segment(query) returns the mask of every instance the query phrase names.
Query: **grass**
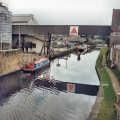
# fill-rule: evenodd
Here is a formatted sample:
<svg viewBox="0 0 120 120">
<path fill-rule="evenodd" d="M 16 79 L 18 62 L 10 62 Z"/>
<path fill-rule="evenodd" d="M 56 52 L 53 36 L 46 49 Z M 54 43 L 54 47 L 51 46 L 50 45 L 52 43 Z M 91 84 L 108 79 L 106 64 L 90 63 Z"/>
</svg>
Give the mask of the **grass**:
<svg viewBox="0 0 120 120">
<path fill-rule="evenodd" d="M 116 69 L 111 69 L 114 74 L 115 74 L 118 79 L 119 84 L 120 86 L 120 71 Z"/>
<path fill-rule="evenodd" d="M 104 97 L 101 104 L 99 113 L 97 117 L 98 118 L 93 119 L 96 120 L 115 120 L 117 119 L 117 115 L 115 110 L 114 103 L 116 102 L 116 98 L 115 93 L 113 88 L 112 83 L 108 74 L 104 67 L 102 66 L 102 62 L 103 56 L 106 56 L 107 48 L 103 48 L 101 51 L 96 63 L 96 67 L 98 71 L 101 78 L 101 85 L 103 89 L 103 94 L 104 94 L 103 98 Z"/>
</svg>

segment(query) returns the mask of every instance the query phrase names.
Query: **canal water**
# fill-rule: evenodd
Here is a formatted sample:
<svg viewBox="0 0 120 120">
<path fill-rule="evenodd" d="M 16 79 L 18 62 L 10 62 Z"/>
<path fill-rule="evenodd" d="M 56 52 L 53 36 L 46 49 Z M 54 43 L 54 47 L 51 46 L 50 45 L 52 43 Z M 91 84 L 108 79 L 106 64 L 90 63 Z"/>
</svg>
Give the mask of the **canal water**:
<svg viewBox="0 0 120 120">
<path fill-rule="evenodd" d="M 92 96 L 81 94 L 77 94 L 68 92 L 64 92 L 53 89 L 49 89 L 42 87 L 37 87 L 33 82 L 35 78 L 39 78 L 39 77 L 41 73 L 36 73 L 38 74 L 34 76 L 29 74 L 24 74 L 21 72 L 19 72 L 14 75 L 2 78 L 0 82 L 0 120 L 87 120 L 93 105 L 94 105 L 96 98 L 96 96 Z M 99 52 L 100 51 L 93 51 L 91 52 L 80 56 L 80 60 L 76 54 L 72 54 L 55 60 L 51 62 L 50 68 L 48 68 L 44 71 L 42 71 L 46 73 L 49 78 L 65 82 L 69 82 L 76 83 L 94 85 L 99 85 L 99 81 L 95 68 L 96 60 L 98 56 Z"/>
</svg>

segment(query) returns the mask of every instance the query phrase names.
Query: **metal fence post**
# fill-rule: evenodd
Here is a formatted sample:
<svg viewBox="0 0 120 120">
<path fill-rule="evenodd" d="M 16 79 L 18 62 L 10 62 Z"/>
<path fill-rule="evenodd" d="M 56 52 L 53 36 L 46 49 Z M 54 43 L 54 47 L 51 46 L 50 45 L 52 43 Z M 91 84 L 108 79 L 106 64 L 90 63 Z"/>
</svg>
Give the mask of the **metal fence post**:
<svg viewBox="0 0 120 120">
<path fill-rule="evenodd" d="M 119 107 L 120 109 L 120 93 L 117 93 L 117 104 Z M 118 109 L 117 112 L 117 120 L 120 120 L 120 111 Z"/>
</svg>

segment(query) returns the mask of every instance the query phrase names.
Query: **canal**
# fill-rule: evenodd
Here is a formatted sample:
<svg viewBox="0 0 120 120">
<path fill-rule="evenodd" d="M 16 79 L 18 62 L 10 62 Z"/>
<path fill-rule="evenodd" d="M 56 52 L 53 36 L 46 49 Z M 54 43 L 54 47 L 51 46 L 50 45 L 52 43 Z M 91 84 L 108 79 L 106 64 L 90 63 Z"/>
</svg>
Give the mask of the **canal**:
<svg viewBox="0 0 120 120">
<path fill-rule="evenodd" d="M 99 54 L 99 51 L 93 51 L 91 52 L 80 56 L 80 60 L 76 54 L 71 54 L 68 56 L 63 57 L 55 60 L 51 62 L 50 67 L 51 68 L 46 68 L 45 70 L 40 72 L 35 75 L 27 74 L 23 74 L 22 72 L 18 72 L 15 74 L 1 78 L 0 85 L 0 120 L 87 120 L 93 105 L 94 105 L 96 98 L 96 96 L 92 96 L 83 94 L 78 94 L 70 92 L 61 91 L 51 88 L 48 89 L 45 87 L 36 86 L 34 83 L 35 79 L 39 78 L 43 74 L 47 76 L 48 78 L 58 80 L 63 82 L 67 82 L 79 84 L 99 85 L 99 81 L 95 68 L 96 60 Z"/>
</svg>

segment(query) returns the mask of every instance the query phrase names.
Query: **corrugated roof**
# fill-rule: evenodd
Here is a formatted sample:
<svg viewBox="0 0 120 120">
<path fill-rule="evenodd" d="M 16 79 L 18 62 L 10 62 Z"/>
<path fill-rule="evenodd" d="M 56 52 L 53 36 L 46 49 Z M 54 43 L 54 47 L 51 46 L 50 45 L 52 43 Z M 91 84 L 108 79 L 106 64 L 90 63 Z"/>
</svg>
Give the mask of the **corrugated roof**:
<svg viewBox="0 0 120 120">
<path fill-rule="evenodd" d="M 26 23 L 30 21 L 33 17 L 33 15 L 27 15 L 29 14 L 24 15 L 22 14 L 20 15 L 13 15 L 12 18 L 13 23 L 15 23 L 22 22 L 23 24 L 23 22 Z"/>
<path fill-rule="evenodd" d="M 12 22 L 14 25 L 17 24 L 21 24 L 22 25 L 23 24 L 25 25 L 30 24 L 28 23 L 32 20 L 31 24 L 38 24 L 36 20 L 34 18 L 32 14 L 16 14 L 12 16 Z"/>
</svg>

